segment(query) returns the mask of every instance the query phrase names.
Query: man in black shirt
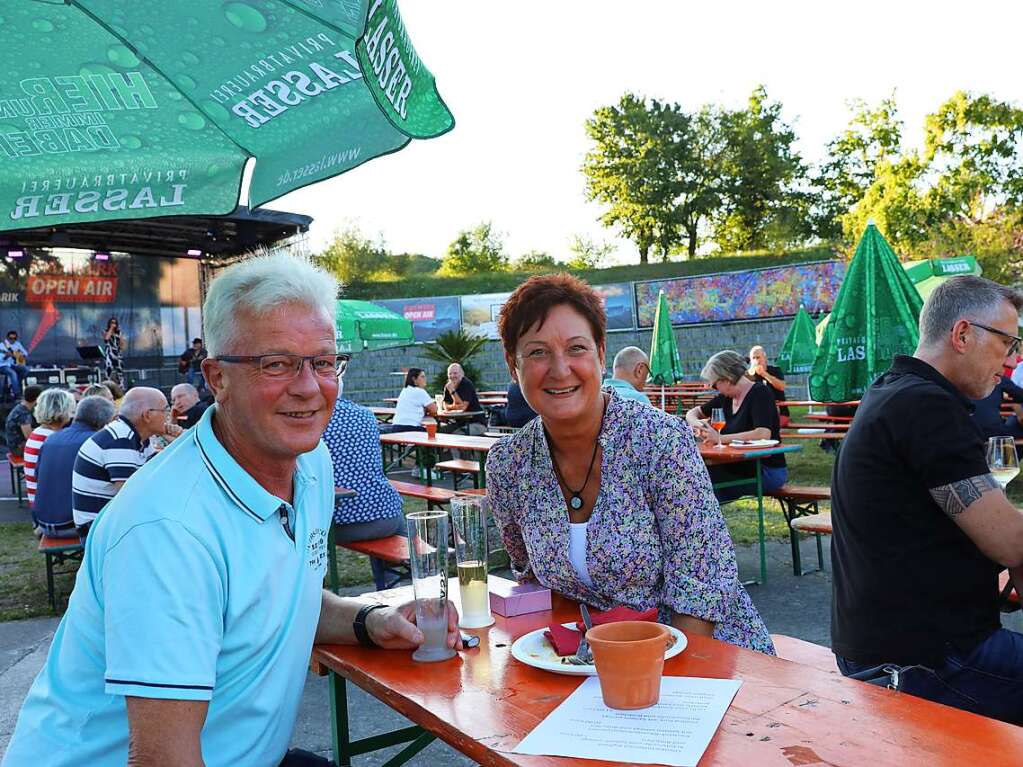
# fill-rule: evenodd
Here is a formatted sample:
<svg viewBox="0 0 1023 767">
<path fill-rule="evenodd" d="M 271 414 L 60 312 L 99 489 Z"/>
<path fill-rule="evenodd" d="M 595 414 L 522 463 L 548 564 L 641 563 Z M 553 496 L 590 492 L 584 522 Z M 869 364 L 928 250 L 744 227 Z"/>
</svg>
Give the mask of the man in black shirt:
<svg viewBox="0 0 1023 767">
<path fill-rule="evenodd" d="M 444 388 L 444 396 L 445 410 L 457 412 L 481 412 L 470 420 L 467 430 L 469 434 L 483 434 L 486 418 L 482 410 L 474 384 L 465 375 L 462 366 L 457 363 L 452 363 L 447 370 L 448 381 Z"/>
<path fill-rule="evenodd" d="M 178 363 L 179 372 L 186 376 L 186 381 L 198 390 L 205 390 L 206 386 L 201 367 L 202 361 L 209 355 L 200 338 L 194 338 L 191 346 L 180 355 Z"/>
<path fill-rule="evenodd" d="M 779 367 L 768 364 L 768 359 L 764 348 L 758 344 L 750 348 L 749 354 L 750 366 L 748 371 L 754 382 L 763 383 L 769 388 L 776 402 L 784 401 L 786 397 L 785 392 L 786 386 L 784 374 Z M 789 424 L 790 412 L 787 406 L 779 406 L 780 426 L 784 427 Z"/>
<path fill-rule="evenodd" d="M 1018 724 L 1023 722 L 1023 635 L 999 627 L 998 572 L 1007 567 L 1018 589 L 1023 581 L 1023 512 L 1013 506 L 987 468 L 983 437 L 970 415 L 970 398 L 984 398 L 1001 378 L 1002 367 L 1019 349 L 1018 321 L 1023 295 L 975 276 L 948 279 L 929 296 L 920 316 L 920 342 L 913 357 L 902 356 L 866 391 L 835 465 L 832 483 L 834 533 L 832 543 L 833 582 L 832 645 L 842 674 L 889 681 L 902 691 Z"/>
</svg>

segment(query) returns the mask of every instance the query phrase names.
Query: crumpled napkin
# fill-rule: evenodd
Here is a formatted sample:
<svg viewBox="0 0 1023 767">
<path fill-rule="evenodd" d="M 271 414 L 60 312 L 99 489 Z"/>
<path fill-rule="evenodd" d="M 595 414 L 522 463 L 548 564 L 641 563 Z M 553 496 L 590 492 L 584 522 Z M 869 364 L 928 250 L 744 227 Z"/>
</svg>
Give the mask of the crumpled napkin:
<svg viewBox="0 0 1023 767">
<path fill-rule="evenodd" d="M 544 635 L 551 644 L 558 656 L 568 656 L 576 653 L 584 630 L 581 620 L 576 623 L 576 629 L 568 628 L 556 623 L 548 625 Z M 626 620 L 656 621 L 658 616 L 658 608 L 653 608 L 643 611 L 637 611 L 625 606 L 619 606 L 607 611 L 591 613 L 591 619 L 594 626 Z"/>
</svg>

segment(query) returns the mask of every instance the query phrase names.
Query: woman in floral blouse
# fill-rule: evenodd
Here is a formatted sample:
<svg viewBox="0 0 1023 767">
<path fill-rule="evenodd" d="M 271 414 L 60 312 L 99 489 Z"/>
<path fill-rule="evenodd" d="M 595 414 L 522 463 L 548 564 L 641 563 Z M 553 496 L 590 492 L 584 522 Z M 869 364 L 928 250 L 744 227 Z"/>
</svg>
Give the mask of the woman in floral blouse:
<svg viewBox="0 0 1023 767">
<path fill-rule="evenodd" d="M 503 308 L 498 322 L 509 370 L 539 418 L 491 449 L 486 466 L 490 503 L 517 578 L 532 578 L 567 596 L 605 610 L 621 603 L 635 609 L 659 608 L 661 621 L 685 630 L 773 654 L 769 634 L 739 579 L 732 544 L 690 427 L 679 419 L 639 402 L 626 400 L 600 387 L 605 363 L 605 315 L 601 298 L 588 285 L 566 274 L 532 277 L 515 291 Z"/>
</svg>

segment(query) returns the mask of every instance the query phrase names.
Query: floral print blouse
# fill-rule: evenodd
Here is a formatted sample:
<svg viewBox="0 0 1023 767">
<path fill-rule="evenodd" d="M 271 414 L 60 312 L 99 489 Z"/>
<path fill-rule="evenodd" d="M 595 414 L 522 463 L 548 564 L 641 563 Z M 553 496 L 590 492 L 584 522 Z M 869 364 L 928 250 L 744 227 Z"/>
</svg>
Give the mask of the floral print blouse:
<svg viewBox="0 0 1023 767">
<path fill-rule="evenodd" d="M 602 610 L 621 604 L 640 610 L 658 606 L 662 623 L 669 620 L 671 611 L 715 622 L 714 638 L 774 655 L 770 636 L 750 597 L 739 582 L 733 546 L 692 431 L 683 420 L 652 407 L 611 393 L 599 439 L 602 449 L 600 491 L 587 528 L 586 565 L 594 587 L 586 587 L 569 561 L 569 520 L 567 506 L 556 479 L 541 419 L 537 418 L 515 434 L 493 445 L 486 463 L 488 497 L 494 518 L 518 578 L 532 577 L 553 590 Z"/>
</svg>

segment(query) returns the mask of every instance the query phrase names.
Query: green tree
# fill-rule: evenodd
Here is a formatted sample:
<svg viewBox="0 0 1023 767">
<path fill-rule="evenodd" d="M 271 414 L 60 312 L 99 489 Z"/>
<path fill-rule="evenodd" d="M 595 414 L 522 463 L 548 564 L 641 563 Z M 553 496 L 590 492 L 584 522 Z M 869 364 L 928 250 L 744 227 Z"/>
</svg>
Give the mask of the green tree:
<svg viewBox="0 0 1023 767">
<path fill-rule="evenodd" d="M 364 236 L 356 225 L 350 225 L 336 232 L 333 240 L 318 257 L 322 266 L 332 273 L 344 284 L 361 283 L 368 282 L 374 274 L 388 268 L 388 253 L 382 241 L 375 243 Z"/>
<path fill-rule="evenodd" d="M 440 275 L 450 276 L 507 271 L 508 259 L 504 251 L 504 245 L 502 236 L 493 230 L 492 222 L 481 222 L 471 229 L 462 231 L 449 246 L 441 266 Z"/>
<path fill-rule="evenodd" d="M 866 194 L 868 189 L 874 182 L 879 164 L 896 162 L 901 156 L 903 123 L 899 118 L 894 94 L 873 108 L 859 99 L 848 104 L 853 113 L 847 129 L 828 143 L 826 157 L 811 178 L 811 197 L 809 214 L 813 233 L 825 241 L 839 240 L 843 236 L 842 219 Z"/>
<path fill-rule="evenodd" d="M 585 235 L 575 234 L 571 239 L 569 250 L 573 257 L 565 264 L 569 269 L 582 270 L 599 269 L 614 250 L 614 246 L 608 243 L 598 243 Z"/>
<path fill-rule="evenodd" d="M 512 263 L 513 270 L 529 273 L 547 271 L 555 269 L 559 266 L 558 262 L 549 254 L 543 251 L 533 250 L 527 252 L 522 255 Z"/>
<path fill-rule="evenodd" d="M 656 247 L 665 259 L 679 245 L 683 231 L 688 238 L 688 252 L 695 255 L 700 222 L 711 214 L 719 204 L 717 160 L 721 144 L 715 113 L 709 107 L 694 115 L 684 112 L 678 105 L 651 101 L 626 93 L 616 106 L 601 107 L 585 124 L 587 134 L 594 143 L 583 164 L 588 199 L 603 204 L 607 209 L 600 219 L 606 226 L 616 227 L 637 246 L 641 263 L 648 263 L 650 250 Z"/>
<path fill-rule="evenodd" d="M 805 239 L 806 233 L 799 216 L 798 187 L 807 174 L 801 158 L 794 148 L 796 133 L 782 119 L 780 102 L 770 101 L 765 88 L 760 86 L 751 93 L 746 109 L 722 112 L 719 122 L 724 144 L 720 163 L 722 204 L 715 218 L 714 239 L 723 250 L 737 251 L 786 246 Z"/>
</svg>

